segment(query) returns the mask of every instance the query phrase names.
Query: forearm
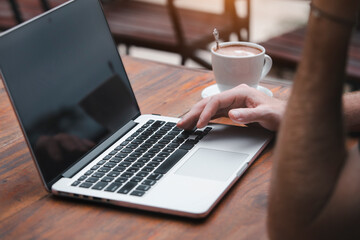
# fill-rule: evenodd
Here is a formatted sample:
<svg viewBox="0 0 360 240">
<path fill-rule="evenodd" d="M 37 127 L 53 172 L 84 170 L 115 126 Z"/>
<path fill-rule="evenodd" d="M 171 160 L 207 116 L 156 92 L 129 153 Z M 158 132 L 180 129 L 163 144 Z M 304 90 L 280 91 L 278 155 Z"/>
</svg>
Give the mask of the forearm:
<svg viewBox="0 0 360 240">
<path fill-rule="evenodd" d="M 269 231 L 271 237 L 287 236 L 291 239 L 301 238 L 301 233 L 305 238 L 306 230 L 310 229 L 331 197 L 346 156 L 344 141 L 342 114 L 342 83 L 344 72 L 348 40 L 350 39 L 351 28 L 311 15 L 309 20 L 307 36 L 302 60 L 296 76 L 293 91 L 288 103 L 286 113 L 280 129 L 274 157 L 274 164 L 269 203 Z M 334 0 L 318 0 L 313 3 L 327 12 L 333 13 L 342 18 L 347 18 L 355 13 L 357 0 L 340 1 Z"/>
<path fill-rule="evenodd" d="M 343 96 L 343 104 L 346 129 L 350 132 L 355 132 L 359 133 L 360 131 L 360 91 L 356 92 L 354 92 L 348 93 Z"/>
</svg>

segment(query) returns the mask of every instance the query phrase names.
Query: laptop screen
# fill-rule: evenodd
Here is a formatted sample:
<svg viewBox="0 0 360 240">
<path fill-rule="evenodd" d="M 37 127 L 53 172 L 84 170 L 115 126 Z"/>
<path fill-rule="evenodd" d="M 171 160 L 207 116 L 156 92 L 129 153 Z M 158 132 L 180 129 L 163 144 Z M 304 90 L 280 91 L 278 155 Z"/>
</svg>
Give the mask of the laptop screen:
<svg viewBox="0 0 360 240">
<path fill-rule="evenodd" d="M 140 114 L 135 98 L 98 0 L 75 0 L 13 30 L 0 34 L 0 69 L 36 161 L 46 183 L 50 182 L 101 142 L 132 119 Z"/>
</svg>

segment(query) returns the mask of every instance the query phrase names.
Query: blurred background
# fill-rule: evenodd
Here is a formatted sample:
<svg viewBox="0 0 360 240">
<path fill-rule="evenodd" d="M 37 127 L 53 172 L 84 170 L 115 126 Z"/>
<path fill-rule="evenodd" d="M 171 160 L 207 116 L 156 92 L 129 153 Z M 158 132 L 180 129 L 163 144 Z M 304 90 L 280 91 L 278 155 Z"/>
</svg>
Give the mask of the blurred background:
<svg viewBox="0 0 360 240">
<path fill-rule="evenodd" d="M 250 41 L 260 43 L 280 35 L 305 26 L 306 25 L 309 13 L 309 1 L 295 0 L 251 0 L 250 23 Z M 177 54 L 175 54 L 144 48 L 135 47 L 130 50 L 131 55 L 134 56 L 147 59 L 155 59 L 166 63 L 177 64 L 181 64 L 181 57 Z M 223 11 L 222 0 L 179 0 L 175 3 L 180 7 L 181 7 L 216 13 L 220 13 Z M 188 60 L 185 65 L 189 67 L 193 67 L 198 68 L 202 66 L 191 60 Z M 210 55 L 208 51 L 201 51 L 200 54 L 210 62 Z M 160 3 L 165 2 L 162 0 L 144 0 L 147 1 Z M 123 55 L 125 51 L 124 46 L 120 47 L 120 51 Z M 241 13 L 241 1 L 238 1 L 239 6 L 238 8 Z M 231 39 L 237 40 L 235 36 Z M 283 71 L 290 71 L 289 68 Z M 213 34 L 209 31 L 209 35 Z"/>
<path fill-rule="evenodd" d="M 209 48 L 213 43 L 212 29 L 216 26 L 219 30 L 222 41 L 235 40 L 251 41 L 262 44 L 266 47 L 268 54 L 273 57 L 274 65 L 271 75 L 279 78 L 292 79 L 301 51 L 304 31 L 309 13 L 309 1 L 299 0 L 102 0 L 104 11 L 121 55 L 126 55 L 177 65 L 184 65 L 188 67 L 211 69 Z M 0 0 L 0 30 L 5 30 L 31 18 L 66 1 L 62 0 Z"/>
</svg>

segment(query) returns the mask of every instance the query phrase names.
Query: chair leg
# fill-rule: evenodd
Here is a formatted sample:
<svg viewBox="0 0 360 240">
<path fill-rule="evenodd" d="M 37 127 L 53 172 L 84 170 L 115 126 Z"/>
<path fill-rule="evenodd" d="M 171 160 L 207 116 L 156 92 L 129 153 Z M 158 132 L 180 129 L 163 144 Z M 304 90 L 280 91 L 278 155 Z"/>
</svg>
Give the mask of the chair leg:
<svg viewBox="0 0 360 240">
<path fill-rule="evenodd" d="M 190 59 L 191 58 L 194 61 L 202 66 L 207 69 L 212 70 L 212 65 L 208 62 L 195 55 L 191 55 Z"/>
<path fill-rule="evenodd" d="M 181 65 L 183 65 L 184 66 L 186 62 L 187 58 L 186 56 L 181 56 Z"/>
<path fill-rule="evenodd" d="M 19 9 L 19 5 L 18 5 L 17 1 L 13 0 L 9 0 L 10 5 L 12 9 L 14 15 L 17 22 L 18 23 L 19 23 L 23 22 L 23 17 Z"/>
<path fill-rule="evenodd" d="M 130 45 L 126 44 L 125 46 L 126 50 L 126 55 L 130 55 Z"/>
</svg>

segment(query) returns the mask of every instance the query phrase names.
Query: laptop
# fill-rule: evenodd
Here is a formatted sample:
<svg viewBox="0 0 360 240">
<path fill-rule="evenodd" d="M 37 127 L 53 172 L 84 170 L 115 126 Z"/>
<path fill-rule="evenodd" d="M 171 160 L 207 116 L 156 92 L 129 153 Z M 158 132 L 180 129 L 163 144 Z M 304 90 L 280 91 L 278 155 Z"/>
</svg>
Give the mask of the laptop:
<svg viewBox="0 0 360 240">
<path fill-rule="evenodd" d="M 46 189 L 56 195 L 105 203 L 121 206 L 195 218 L 206 217 L 225 194 L 257 157 L 272 138 L 272 133 L 262 128 L 239 127 L 216 124 L 211 124 L 204 128 L 191 131 L 184 131 L 176 126 L 177 118 L 147 114 L 141 114 L 133 91 L 102 10 L 101 3 L 97 0 L 72 0 L 12 29 L 0 34 L 0 66 L 2 77 L 34 161 Z"/>
</svg>

